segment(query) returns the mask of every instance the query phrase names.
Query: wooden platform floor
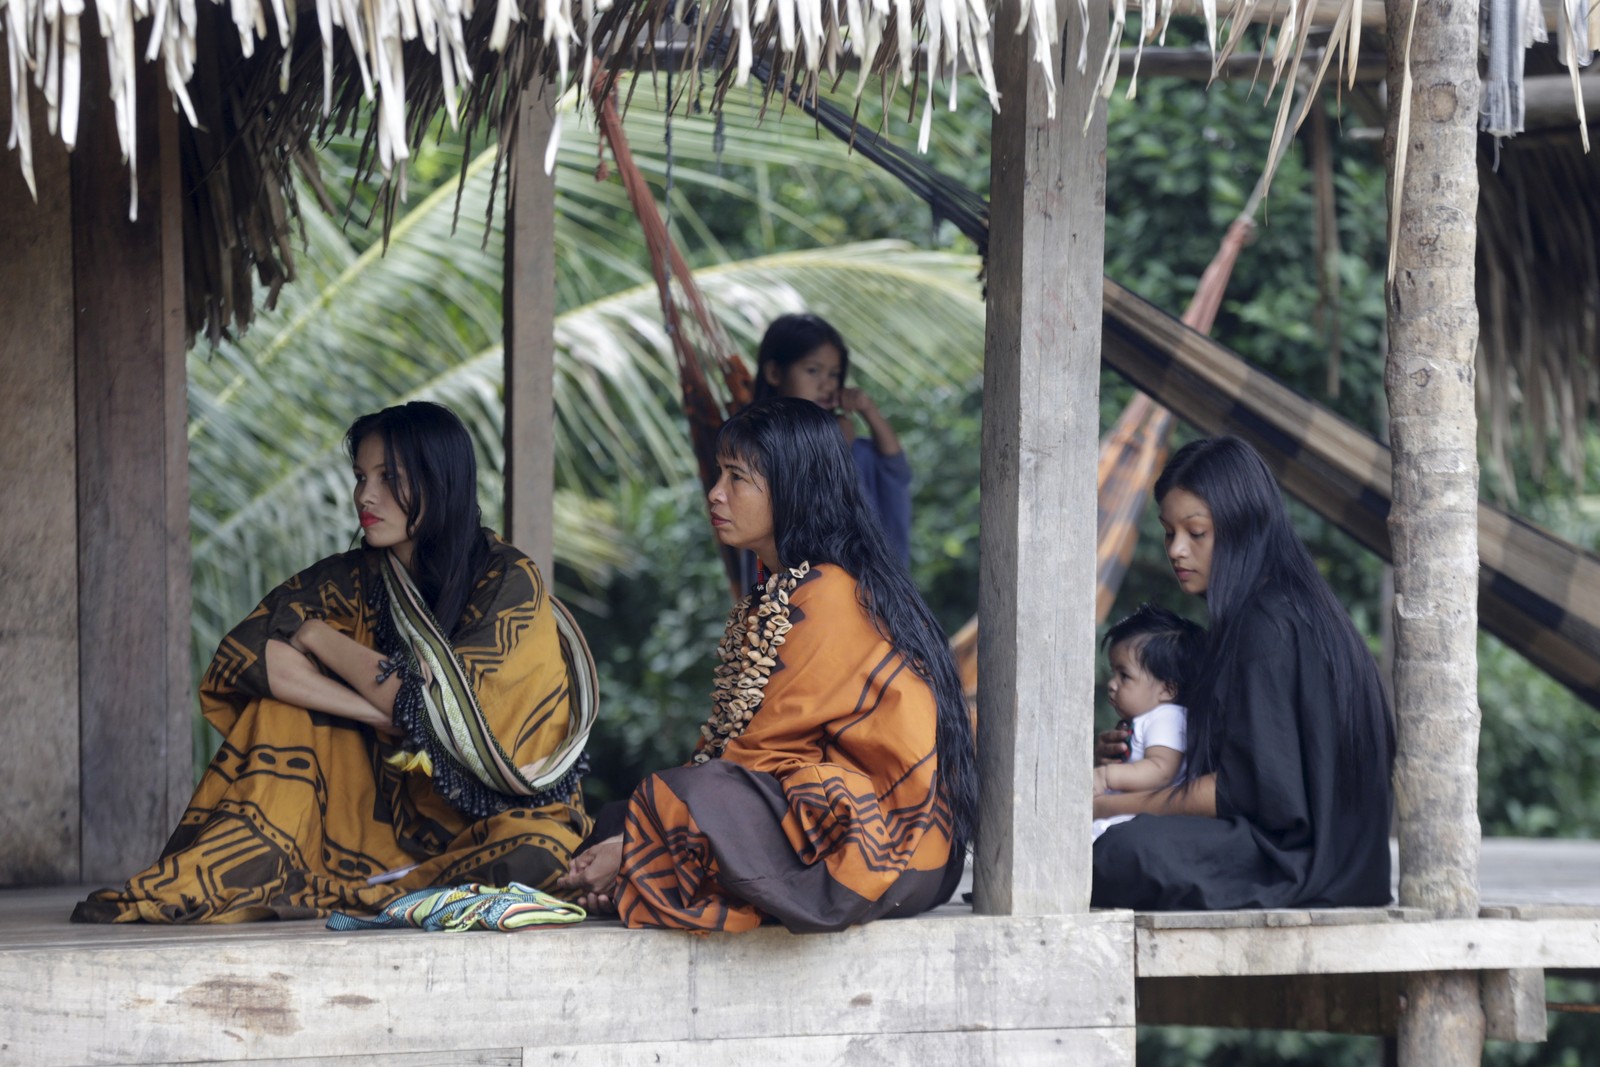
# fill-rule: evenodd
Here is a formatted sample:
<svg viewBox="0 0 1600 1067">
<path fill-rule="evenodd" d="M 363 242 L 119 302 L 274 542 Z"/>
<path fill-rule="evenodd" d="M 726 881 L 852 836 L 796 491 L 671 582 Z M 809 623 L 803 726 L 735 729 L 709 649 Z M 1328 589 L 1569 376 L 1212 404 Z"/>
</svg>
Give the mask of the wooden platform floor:
<svg viewBox="0 0 1600 1067">
<path fill-rule="evenodd" d="M 1485 841 L 1482 869 L 1483 919 L 1441 922 L 1396 908 L 1138 914 L 1115 910 L 1056 917 L 983 917 L 956 903 L 923 918 L 885 922 L 835 935 L 796 937 L 778 929 L 711 938 L 624 930 L 614 920 L 508 935 L 428 935 L 412 932 L 334 934 L 317 921 L 212 927 L 85 926 L 66 921 L 82 887 L 0 890 L 0 1065 L 217 1063 L 251 1059 L 333 1067 L 422 1067 L 429 1064 L 734 1063 L 1031 1063 L 1131 1064 L 1137 978 L 1139 1022 L 1158 988 L 1183 992 L 1194 981 L 1278 982 L 1270 976 L 1375 975 L 1437 969 L 1519 972 L 1542 997 L 1541 969 L 1600 968 L 1600 841 Z"/>
</svg>

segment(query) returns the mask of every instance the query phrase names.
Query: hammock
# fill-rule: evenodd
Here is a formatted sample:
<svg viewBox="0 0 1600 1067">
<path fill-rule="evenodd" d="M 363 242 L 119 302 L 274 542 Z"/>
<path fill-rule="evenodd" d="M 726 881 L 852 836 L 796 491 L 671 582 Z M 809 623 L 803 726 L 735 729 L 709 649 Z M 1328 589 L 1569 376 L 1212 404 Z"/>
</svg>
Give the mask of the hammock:
<svg viewBox="0 0 1600 1067">
<path fill-rule="evenodd" d="M 715 440 L 725 419 L 752 401 L 755 385 L 746 365 L 734 350 L 719 322 L 713 317 L 688 265 L 677 248 L 657 207 L 647 182 L 632 155 L 613 96 L 614 80 L 603 71 L 597 73 L 592 90 L 598 125 L 645 236 L 666 330 L 677 362 L 684 411 L 702 484 L 707 493 L 716 480 Z M 734 600 L 743 597 L 739 554 L 724 545 L 718 547 Z M 714 364 L 722 377 L 724 397 L 717 396 L 704 369 L 707 362 Z M 681 309 L 672 287 L 675 280 L 687 307 Z M 596 180 L 605 180 L 603 162 Z M 691 329 L 699 336 L 699 345 L 691 335 Z"/>
</svg>

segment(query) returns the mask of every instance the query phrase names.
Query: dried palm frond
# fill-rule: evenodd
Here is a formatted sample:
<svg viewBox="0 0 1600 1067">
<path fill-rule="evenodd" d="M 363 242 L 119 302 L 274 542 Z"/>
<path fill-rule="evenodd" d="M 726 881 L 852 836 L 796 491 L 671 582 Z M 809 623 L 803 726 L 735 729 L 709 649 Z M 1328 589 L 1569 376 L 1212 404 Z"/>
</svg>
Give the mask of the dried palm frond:
<svg viewBox="0 0 1600 1067">
<path fill-rule="evenodd" d="M 723 54 L 712 106 L 718 108 L 728 88 L 743 84 L 758 56 L 815 88 L 850 58 L 866 79 L 911 86 L 922 105 L 924 137 L 930 120 L 935 80 L 943 76 L 954 91 L 957 71 L 974 71 L 997 107 L 991 55 L 995 32 L 1030 33 L 1034 60 L 1050 71 L 1059 28 L 1055 0 L 1020 0 L 1018 25 L 996 28 L 986 0 L 706 0 L 695 7 L 676 0 L 256 0 L 98 0 L 97 35 L 82 35 L 83 0 L 0 0 L 0 28 L 11 86 L 12 120 L 9 139 L 30 188 L 34 185 L 29 93 L 44 97 L 51 129 L 70 146 L 76 138 L 83 47 L 106 49 L 121 153 L 136 167 L 135 104 L 161 78 L 184 117 L 179 136 L 185 177 L 187 326 L 215 340 L 251 319 L 253 285 L 265 286 L 269 303 L 294 270 L 286 232 L 295 207 L 293 173 L 313 139 L 359 127 L 367 130 L 367 165 L 391 180 L 379 199 L 386 220 L 405 193 L 405 162 L 439 113 L 470 130 L 511 131 L 517 95 L 537 79 L 587 78 L 598 65 L 612 72 L 652 55 L 657 43 L 688 32 L 692 68 L 715 33 L 733 43 Z"/>
<path fill-rule="evenodd" d="M 1508 475 L 1510 454 L 1527 455 L 1534 478 L 1543 478 L 1545 457 L 1553 454 L 1568 479 L 1581 488 L 1586 466 L 1582 430 L 1600 416 L 1600 240 L 1600 199 L 1600 156 L 1582 152 L 1569 136 L 1529 134 L 1496 148 L 1487 142 L 1480 147 L 1477 276 L 1480 321 L 1478 387 L 1492 463 L 1503 473 L 1503 492 L 1515 503 L 1515 480 Z"/>
</svg>

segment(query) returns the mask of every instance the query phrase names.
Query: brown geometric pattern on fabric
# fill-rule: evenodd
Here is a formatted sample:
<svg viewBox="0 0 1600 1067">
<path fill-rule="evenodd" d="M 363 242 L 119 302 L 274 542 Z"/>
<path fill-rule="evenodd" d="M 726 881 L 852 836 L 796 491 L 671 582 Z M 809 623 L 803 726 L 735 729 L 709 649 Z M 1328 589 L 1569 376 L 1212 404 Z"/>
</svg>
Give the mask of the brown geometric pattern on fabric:
<svg viewBox="0 0 1600 1067">
<path fill-rule="evenodd" d="M 119 890 L 102 890 L 80 905 L 73 918 L 85 921 L 226 922 L 325 915 L 331 911 L 374 912 L 399 893 L 436 884 L 519 881 L 548 890 L 570 864 L 572 853 L 591 828 L 579 793 L 539 808 L 515 807 L 487 819 L 471 820 L 438 794 L 422 772 L 401 772 L 383 761 L 396 748 L 366 727 L 270 699 L 261 670 L 266 642 L 315 612 L 341 631 L 369 645 L 374 628 L 361 589 L 378 574 L 368 553 L 356 552 L 324 560 L 276 589 L 225 640 L 202 693 L 207 716 L 226 736 L 159 861 Z M 475 690 L 496 737 L 528 754 L 552 750 L 566 732 L 565 667 L 550 616 L 532 617 L 525 606 L 538 575 L 515 549 L 496 540 L 491 547 L 492 574 L 474 588 L 469 605 L 480 625 L 461 630 L 470 653 L 487 665 Z M 370 886 L 368 877 L 416 865 L 412 871 L 390 882 Z M 527 728 L 533 708 L 544 726 Z"/>
<path fill-rule="evenodd" d="M 876 793 L 852 793 L 843 775 L 811 783 L 790 785 L 786 790 L 791 816 L 804 835 L 805 846 L 797 852 L 805 862 L 814 862 L 845 846 L 858 850 L 867 869 L 875 871 L 901 870 L 919 845 L 922 833 L 932 827 L 948 833 L 948 818 L 940 819 L 940 808 L 927 801 L 908 811 L 883 811 Z"/>
<path fill-rule="evenodd" d="M 738 850 L 739 885 L 756 885 L 770 856 L 772 880 L 782 882 L 796 865 L 823 873 L 844 895 L 867 904 L 880 899 L 908 872 L 942 871 L 950 857 L 950 814 L 936 790 L 935 703 L 931 690 L 880 635 L 857 601 L 855 580 L 834 566 L 815 567 L 791 595 L 793 625 L 768 681 L 764 700 L 743 733 L 729 742 L 720 760 L 672 772 L 693 788 L 697 803 L 740 804 L 740 819 L 773 819 L 772 846 L 785 855 L 770 855 L 724 829 L 714 841 L 680 794 L 657 775 L 644 781 L 629 800 L 618 906 L 629 926 L 665 926 L 698 929 L 748 929 L 760 921 L 763 913 L 722 885 L 716 857 Z M 779 815 L 759 801 L 744 782 L 723 776 L 718 764 L 733 764 L 776 783 L 783 811 Z"/>
<path fill-rule="evenodd" d="M 728 895 L 716 878 L 717 867 L 710 841 L 700 830 L 688 808 L 665 783 L 653 775 L 639 786 L 630 802 L 625 824 L 622 869 L 627 873 L 618 900 L 619 918 L 630 928 L 664 928 L 740 932 L 760 926 L 763 916 L 757 909 Z"/>
<path fill-rule="evenodd" d="M 1285 489 L 1385 560 L 1391 559 L 1387 520 L 1391 504 L 1392 458 L 1389 449 L 1346 421 L 1255 368 L 1223 346 L 1192 330 L 1109 280 L 1105 283 L 1103 361 L 1112 369 L 1206 434 L 1231 433 L 1247 440 L 1259 450 Z M 1600 558 L 1492 505 L 1479 502 L 1480 625 L 1592 705 L 1600 709 Z"/>
</svg>

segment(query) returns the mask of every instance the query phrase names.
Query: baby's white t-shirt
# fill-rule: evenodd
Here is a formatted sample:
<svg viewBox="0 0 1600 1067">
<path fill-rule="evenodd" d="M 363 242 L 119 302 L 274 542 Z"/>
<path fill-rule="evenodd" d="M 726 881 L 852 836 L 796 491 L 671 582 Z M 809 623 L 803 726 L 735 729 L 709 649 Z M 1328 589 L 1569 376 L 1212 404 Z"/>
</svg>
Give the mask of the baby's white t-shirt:
<svg viewBox="0 0 1600 1067">
<path fill-rule="evenodd" d="M 1130 750 L 1130 762 L 1142 759 L 1149 747 L 1166 747 L 1181 753 L 1186 752 L 1186 737 L 1187 715 L 1185 707 L 1165 702 L 1132 719 L 1132 735 L 1129 740 Z M 1092 839 L 1097 839 L 1107 827 L 1131 820 L 1135 815 L 1120 815 L 1093 820 Z M 1182 780 L 1186 764 L 1185 760 L 1180 766 L 1169 785 Z"/>
<path fill-rule="evenodd" d="M 1130 761 L 1142 760 L 1148 747 L 1166 747 L 1181 753 L 1186 752 L 1186 708 L 1177 704 L 1164 703 L 1132 719 L 1132 736 L 1130 740 Z"/>
</svg>

